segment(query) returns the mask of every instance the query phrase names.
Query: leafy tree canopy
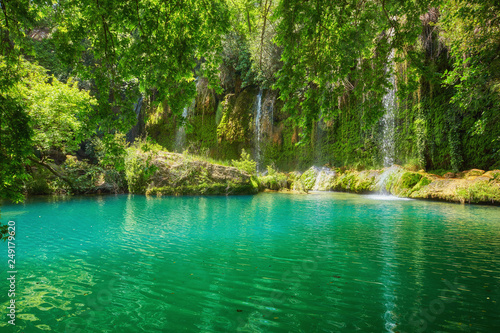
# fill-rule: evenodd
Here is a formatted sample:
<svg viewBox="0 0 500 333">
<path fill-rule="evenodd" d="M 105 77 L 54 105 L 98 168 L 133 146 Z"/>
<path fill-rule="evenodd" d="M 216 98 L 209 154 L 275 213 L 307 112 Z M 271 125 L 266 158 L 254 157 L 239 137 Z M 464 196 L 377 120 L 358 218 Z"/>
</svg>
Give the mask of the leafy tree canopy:
<svg viewBox="0 0 500 333">
<path fill-rule="evenodd" d="M 33 138 L 33 147 L 43 156 L 47 155 L 51 149 L 58 150 L 64 153 L 70 153 L 75 151 L 81 142 L 95 132 L 95 121 L 93 116 L 93 108 L 96 104 L 95 100 L 90 96 L 88 91 L 80 90 L 70 77 L 67 83 L 62 83 L 54 77 L 48 77 L 44 68 L 24 61 L 21 71 L 22 79 L 10 89 L 9 95 L 14 99 L 24 104 L 29 118 L 29 122 L 34 133 Z"/>
<path fill-rule="evenodd" d="M 366 123 L 372 123 L 380 117 L 381 97 L 389 86 L 388 79 L 390 72 L 385 70 L 392 49 L 398 51 L 394 60 L 401 61 L 403 54 L 418 63 L 417 55 L 412 54 L 411 46 L 415 44 L 421 31 L 420 16 L 428 10 L 432 4 L 430 0 L 402 1 L 383 0 L 379 1 L 365 1 L 355 0 L 333 1 L 323 0 L 309 1 L 281 0 L 274 14 L 274 20 L 278 21 L 276 42 L 283 47 L 282 60 L 284 64 L 278 76 L 276 87 L 281 90 L 281 96 L 285 101 L 286 111 L 293 115 L 297 123 L 302 127 L 310 130 L 312 122 L 318 119 L 320 112 L 325 119 L 338 116 L 346 102 L 346 92 L 368 102 L 359 107 L 372 111 L 363 113 Z"/>
<path fill-rule="evenodd" d="M 137 86 L 142 93 L 151 94 L 158 103 L 166 99 L 174 112 L 179 113 L 194 97 L 196 89 L 193 72 L 198 60 L 203 59 L 206 65 L 201 68 L 208 72 L 213 71 L 220 46 L 221 35 L 227 30 L 228 14 L 224 0 L 190 0 L 173 2 L 166 0 L 128 0 L 124 1 L 104 0 L 61 0 L 57 4 L 53 36 L 59 48 L 59 53 L 64 55 L 66 62 L 73 65 L 79 78 L 94 81 L 102 130 L 107 131 L 111 129 L 125 131 L 131 126 L 134 116 L 131 105 L 138 98 L 133 88 Z"/>
</svg>

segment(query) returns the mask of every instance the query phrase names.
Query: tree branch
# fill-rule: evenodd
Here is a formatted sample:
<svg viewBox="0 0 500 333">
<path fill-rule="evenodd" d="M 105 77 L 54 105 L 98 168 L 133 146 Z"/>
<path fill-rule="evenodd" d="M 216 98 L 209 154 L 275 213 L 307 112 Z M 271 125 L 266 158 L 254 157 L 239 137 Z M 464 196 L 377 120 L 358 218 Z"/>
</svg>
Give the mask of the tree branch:
<svg viewBox="0 0 500 333">
<path fill-rule="evenodd" d="M 48 164 L 37 159 L 31 156 L 29 156 L 28 159 L 33 162 L 34 162 L 39 165 L 42 166 L 48 170 L 57 177 L 59 178 L 68 184 L 73 191 L 75 191 L 75 187 L 72 181 L 69 180 L 69 179 L 58 172 Z"/>
</svg>

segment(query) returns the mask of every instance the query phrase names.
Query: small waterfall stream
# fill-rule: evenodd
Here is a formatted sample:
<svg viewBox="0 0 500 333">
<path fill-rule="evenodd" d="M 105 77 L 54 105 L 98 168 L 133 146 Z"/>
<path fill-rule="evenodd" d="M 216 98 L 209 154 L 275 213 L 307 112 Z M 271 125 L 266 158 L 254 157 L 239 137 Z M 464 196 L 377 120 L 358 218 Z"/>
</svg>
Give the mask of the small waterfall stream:
<svg viewBox="0 0 500 333">
<path fill-rule="evenodd" d="M 140 112 L 142 107 L 143 100 L 143 96 L 141 95 L 138 99 L 136 103 L 134 105 L 134 111 L 136 115 L 136 119 L 140 118 L 139 117 Z"/>
<path fill-rule="evenodd" d="M 262 102 L 262 89 L 260 89 L 258 94 L 257 97 L 255 105 L 255 137 L 256 141 L 255 146 L 255 159 L 257 163 L 257 171 L 259 172 L 261 169 L 261 147 L 262 133 L 261 124 Z"/>
<path fill-rule="evenodd" d="M 395 75 L 393 69 L 394 49 L 388 57 L 387 71 L 390 72 L 389 82 L 391 86 L 387 91 L 382 101 L 385 110 L 385 114 L 382 118 L 381 123 L 383 128 L 382 135 L 382 143 L 381 147 L 383 159 L 383 163 L 386 168 L 394 164 L 395 152 L 395 114 L 397 105 L 396 96 L 396 88 Z"/>
<path fill-rule="evenodd" d="M 175 152 L 182 153 L 185 148 L 186 144 L 186 123 L 189 117 L 193 112 L 195 108 L 196 104 L 196 98 L 194 98 L 189 106 L 184 107 L 182 114 L 182 125 L 177 130 L 175 140 Z M 202 80 L 197 77 L 195 78 L 196 84 L 196 89 L 198 94 L 199 86 Z"/>
<path fill-rule="evenodd" d="M 143 96 L 141 95 L 133 106 L 136 119 L 136 121 L 133 127 L 127 132 L 126 137 L 127 141 L 130 142 L 134 142 L 134 141 L 141 133 L 141 128 L 144 124 L 142 119 L 140 119 L 140 115 L 142 107 L 143 101 Z"/>
<path fill-rule="evenodd" d="M 336 175 L 336 172 L 326 167 L 322 167 L 318 172 L 312 191 L 326 191 L 330 190 L 331 186 L 331 183 Z"/>
<path fill-rule="evenodd" d="M 269 143 L 273 139 L 274 113 L 274 107 L 276 96 L 269 91 L 264 92 L 261 88 L 256 97 L 254 114 L 255 122 L 255 159 L 257 163 L 257 171 L 261 171 L 265 167 L 263 164 L 263 153 L 262 151 L 265 143 Z"/>
<path fill-rule="evenodd" d="M 190 106 L 184 108 L 182 114 L 183 122 L 182 126 L 177 129 L 175 141 L 175 151 L 179 153 L 182 153 L 185 148 L 186 142 L 186 131 L 185 122 L 187 121 L 190 114 L 194 109 L 195 105 L 195 101 L 194 99 Z"/>
<path fill-rule="evenodd" d="M 387 181 L 395 169 L 396 168 L 390 167 L 383 171 L 379 178 L 377 186 L 378 188 L 379 193 L 383 195 L 390 195 L 390 192 L 386 189 L 386 185 Z"/>
</svg>

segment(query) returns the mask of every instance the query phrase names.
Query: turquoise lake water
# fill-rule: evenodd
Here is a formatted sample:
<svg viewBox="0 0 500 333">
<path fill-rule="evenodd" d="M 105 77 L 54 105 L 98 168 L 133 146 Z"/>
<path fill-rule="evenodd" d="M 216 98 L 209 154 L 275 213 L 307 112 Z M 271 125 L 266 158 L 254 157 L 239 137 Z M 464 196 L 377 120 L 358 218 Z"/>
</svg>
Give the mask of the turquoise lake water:
<svg viewBox="0 0 500 333">
<path fill-rule="evenodd" d="M 16 292 L 17 316 L 15 329 L 7 324 L 7 243 L 0 244 L 0 277 L 1 332 L 378 332 L 499 332 L 500 325 L 500 208 L 405 200 L 382 200 L 389 198 L 338 193 L 314 193 L 309 195 L 263 194 L 253 196 L 223 197 L 174 197 L 152 198 L 128 195 L 58 199 L 32 199 L 22 205 L 2 205 L 2 223 L 13 219 L 16 223 Z"/>
</svg>

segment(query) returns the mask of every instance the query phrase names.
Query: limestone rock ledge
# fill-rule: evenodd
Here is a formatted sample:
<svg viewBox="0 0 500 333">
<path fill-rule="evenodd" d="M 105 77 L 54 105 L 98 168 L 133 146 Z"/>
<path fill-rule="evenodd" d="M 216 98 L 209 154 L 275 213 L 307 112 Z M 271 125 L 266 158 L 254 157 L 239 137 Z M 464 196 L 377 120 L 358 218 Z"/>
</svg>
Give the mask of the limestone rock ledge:
<svg viewBox="0 0 500 333">
<path fill-rule="evenodd" d="M 170 152 L 161 152 L 156 155 L 152 161 L 157 170 L 149 179 L 146 191 L 146 195 L 225 195 L 248 194 L 254 194 L 258 192 L 258 187 L 256 181 L 247 173 L 234 167 L 215 164 L 192 157 Z"/>
<path fill-rule="evenodd" d="M 418 199 L 426 199 L 465 203 L 475 203 L 500 205 L 500 170 L 496 170 L 485 172 L 481 170 L 475 169 L 455 174 L 447 174 L 443 177 L 422 171 L 418 172 L 408 171 L 398 165 L 380 170 L 366 170 L 362 171 L 322 168 L 312 167 L 302 174 L 295 172 L 286 175 L 289 182 L 270 182 L 268 178 L 261 178 L 261 185 L 276 191 L 277 183 L 287 184 L 286 189 L 307 192 L 312 190 L 327 191 L 338 191 L 358 193 L 367 193 L 374 192 Z M 283 174 L 274 176 L 278 179 L 286 176 Z M 275 184 L 271 188 L 269 184 Z"/>
</svg>

